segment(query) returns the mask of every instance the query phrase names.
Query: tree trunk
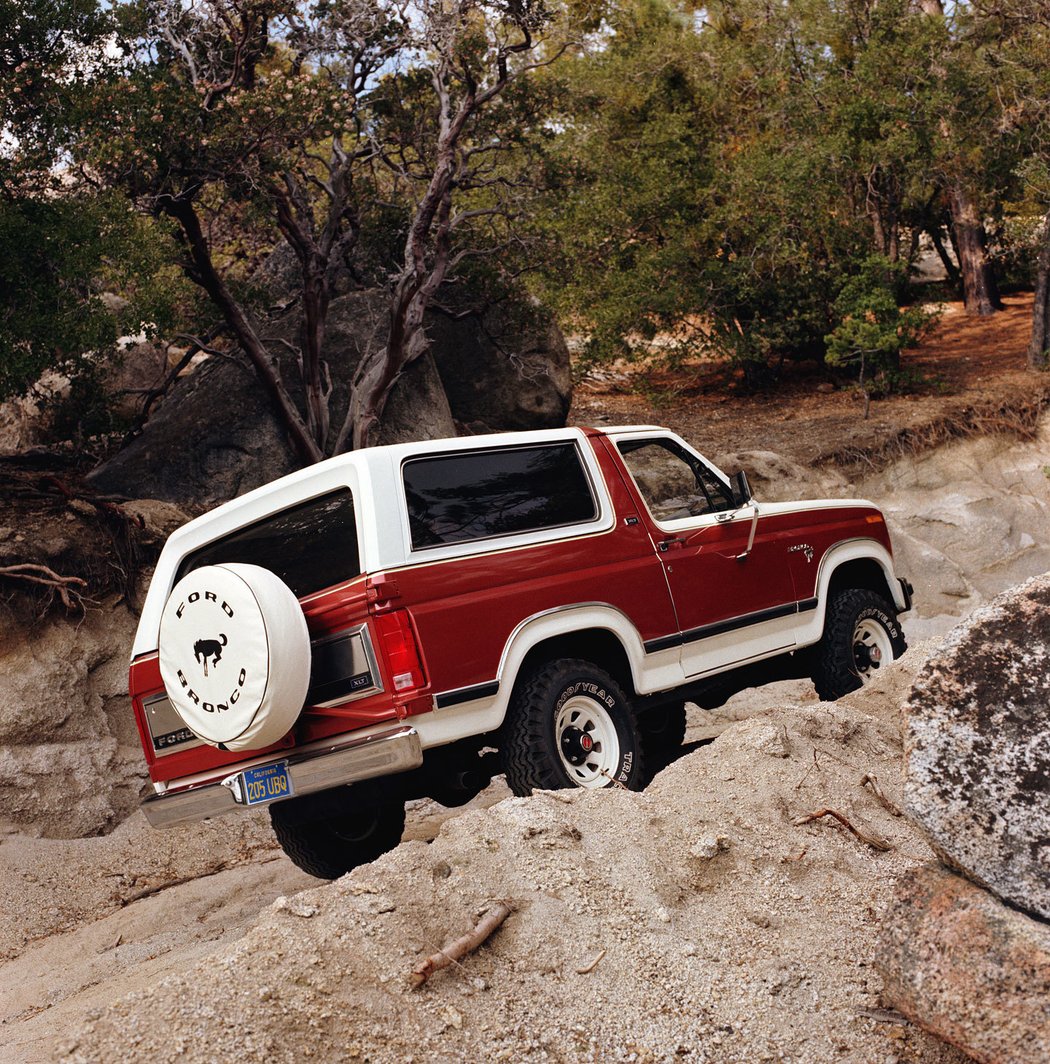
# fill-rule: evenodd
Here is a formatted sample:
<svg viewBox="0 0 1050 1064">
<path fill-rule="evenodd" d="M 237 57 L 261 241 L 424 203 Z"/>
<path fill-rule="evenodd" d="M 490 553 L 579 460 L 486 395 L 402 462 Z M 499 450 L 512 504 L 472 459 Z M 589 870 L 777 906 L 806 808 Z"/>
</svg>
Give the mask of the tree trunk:
<svg viewBox="0 0 1050 1064">
<path fill-rule="evenodd" d="M 952 171 L 947 172 L 948 197 L 953 243 L 962 278 L 964 303 L 967 311 L 983 316 L 991 315 L 1002 308 L 994 273 L 986 251 L 987 241 L 983 222 L 978 207 L 969 191 L 963 187 L 962 165 L 956 160 Z M 945 16 L 943 0 L 918 0 L 918 7 L 928 17 L 944 20 Z M 950 147 L 956 141 L 948 118 L 941 118 L 940 125 L 941 136 Z M 930 70 L 942 79 L 946 78 L 946 63 L 936 63 Z"/>
<path fill-rule="evenodd" d="M 867 182 L 866 209 L 871 222 L 877 251 L 882 256 L 892 262 L 898 262 L 900 255 L 900 194 L 899 183 L 892 174 L 887 174 L 883 169 L 876 167 L 869 174 Z"/>
<path fill-rule="evenodd" d="M 205 291 L 222 313 L 231 331 L 252 363 L 260 380 L 272 401 L 280 420 L 289 434 L 294 448 L 305 464 L 312 464 L 322 460 L 325 456 L 312 437 L 280 378 L 276 364 L 253 328 L 241 306 L 237 303 L 214 267 L 207 241 L 192 203 L 186 200 L 174 199 L 162 205 L 162 209 L 180 224 L 188 246 L 196 281 Z"/>
<path fill-rule="evenodd" d="M 987 255 L 985 230 L 976 205 L 968 192 L 957 185 L 948 194 L 960 271 L 962 277 L 964 302 L 968 312 L 985 317 L 1003 309 L 992 267 Z"/>
<path fill-rule="evenodd" d="M 328 280 L 328 263 L 319 255 L 311 254 L 303 264 L 303 318 L 300 336 L 301 346 L 301 362 L 308 431 L 321 450 L 326 448 L 329 429 L 329 398 L 331 390 L 324 378 L 323 352 L 330 295 Z"/>
<path fill-rule="evenodd" d="M 445 278 L 451 262 L 452 194 L 457 170 L 456 149 L 464 127 L 478 105 L 497 94 L 506 82 L 505 74 L 480 97 L 468 92 L 453 116 L 448 91 L 448 69 L 443 67 L 431 75 L 439 102 L 439 125 L 433 173 L 410 226 L 405 247 L 404 263 L 391 299 L 390 329 L 386 344 L 376 352 L 362 358 L 352 384 L 346 423 L 337 440 L 335 453 L 339 453 L 349 434 L 354 449 L 370 445 L 392 390 L 404 369 L 428 350 L 428 343 L 423 325 L 426 310 Z"/>
<path fill-rule="evenodd" d="M 947 252 L 942 237 L 940 227 L 936 225 L 931 225 L 927 230 L 936 251 L 945 269 L 948 280 L 952 285 L 957 287 L 961 285 L 961 276 L 958 268 Z"/>
<path fill-rule="evenodd" d="M 1031 333 L 1027 354 L 1027 362 L 1030 369 L 1043 371 L 1050 370 L 1050 210 L 1044 218 L 1042 230 L 1042 242 L 1038 258 Z"/>
</svg>

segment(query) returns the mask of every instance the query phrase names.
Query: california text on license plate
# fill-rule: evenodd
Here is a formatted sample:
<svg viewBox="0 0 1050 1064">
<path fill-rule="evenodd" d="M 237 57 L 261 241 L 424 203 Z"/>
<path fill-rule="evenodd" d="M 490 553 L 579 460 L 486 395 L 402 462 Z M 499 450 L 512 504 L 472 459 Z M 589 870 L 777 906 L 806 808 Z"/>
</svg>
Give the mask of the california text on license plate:
<svg viewBox="0 0 1050 1064">
<path fill-rule="evenodd" d="M 292 782 L 285 762 L 254 767 L 244 770 L 241 774 L 242 791 L 245 805 L 253 805 L 291 796 L 293 792 Z"/>
</svg>

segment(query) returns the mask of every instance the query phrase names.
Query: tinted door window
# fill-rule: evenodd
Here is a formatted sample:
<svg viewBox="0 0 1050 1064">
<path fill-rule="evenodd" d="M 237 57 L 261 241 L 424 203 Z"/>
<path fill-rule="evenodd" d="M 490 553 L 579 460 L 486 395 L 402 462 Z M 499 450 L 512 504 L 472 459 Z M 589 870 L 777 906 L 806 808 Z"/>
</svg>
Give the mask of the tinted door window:
<svg viewBox="0 0 1050 1064">
<path fill-rule="evenodd" d="M 622 440 L 617 446 L 651 513 L 657 521 L 673 521 L 731 509 L 733 504 L 728 487 L 710 468 L 672 440 Z"/>
<path fill-rule="evenodd" d="M 300 597 L 353 578 L 361 573 L 353 498 L 349 490 L 341 489 L 284 511 L 214 542 L 188 555 L 179 568 L 176 579 L 201 566 L 226 562 L 239 562 L 259 565 L 274 572 Z"/>
<path fill-rule="evenodd" d="M 406 462 L 402 471 L 414 549 L 563 526 L 594 520 L 599 513 L 575 444 L 566 444 L 464 452 Z"/>
</svg>

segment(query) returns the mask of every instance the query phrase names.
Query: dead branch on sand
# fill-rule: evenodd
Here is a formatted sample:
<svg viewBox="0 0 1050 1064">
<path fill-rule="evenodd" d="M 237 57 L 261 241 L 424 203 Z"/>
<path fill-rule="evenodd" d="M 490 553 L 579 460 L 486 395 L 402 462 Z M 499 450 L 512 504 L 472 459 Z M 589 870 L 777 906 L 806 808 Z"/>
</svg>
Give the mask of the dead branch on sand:
<svg viewBox="0 0 1050 1064">
<path fill-rule="evenodd" d="M 83 598 L 77 589 L 86 587 L 87 583 L 84 579 L 73 576 L 63 576 L 55 572 L 46 565 L 26 563 L 0 567 L 0 576 L 41 585 L 50 589 L 53 595 L 57 593 L 66 609 L 71 611 L 83 609 Z"/>
<path fill-rule="evenodd" d="M 867 834 L 856 827 L 841 813 L 829 808 L 824 808 L 806 815 L 793 821 L 793 826 L 797 827 L 825 817 L 831 817 L 835 819 L 861 841 L 880 852 L 888 852 L 892 850 L 893 846 L 880 838 Z"/>
<path fill-rule="evenodd" d="M 413 970 L 410 976 L 411 989 L 419 988 L 431 975 L 457 961 L 462 957 L 478 948 L 482 944 L 495 932 L 512 912 L 512 907 L 505 902 L 500 902 L 486 912 L 471 931 L 447 944 L 438 952 L 428 957 Z"/>
<path fill-rule="evenodd" d="M 582 967 L 576 969 L 576 974 L 583 975 L 589 974 L 595 970 L 600 962 L 607 954 L 607 949 L 602 949 L 590 963 Z"/>
<path fill-rule="evenodd" d="M 884 808 L 894 816 L 899 817 L 903 815 L 900 809 L 885 795 L 880 786 L 877 777 L 871 774 L 865 774 L 860 781 L 860 787 L 868 786 L 876 798 Z"/>
<path fill-rule="evenodd" d="M 213 868 L 199 873 L 181 876 L 138 890 L 119 901 L 121 907 L 125 907 L 133 903 L 155 895 L 172 888 L 202 879 L 217 875 L 234 866 L 229 863 L 223 862 Z M 269 863 L 282 859 L 282 854 L 275 854 L 253 863 L 262 864 Z"/>
</svg>

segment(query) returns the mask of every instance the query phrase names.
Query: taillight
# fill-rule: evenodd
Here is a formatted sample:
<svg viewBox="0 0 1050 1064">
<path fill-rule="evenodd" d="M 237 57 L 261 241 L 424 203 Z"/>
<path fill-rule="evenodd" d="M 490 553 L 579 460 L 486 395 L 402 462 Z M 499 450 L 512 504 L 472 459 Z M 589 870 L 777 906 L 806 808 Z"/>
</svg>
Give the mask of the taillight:
<svg viewBox="0 0 1050 1064">
<path fill-rule="evenodd" d="M 381 646 L 389 667 L 394 690 L 399 693 L 423 687 L 426 683 L 423 666 L 408 610 L 401 609 L 374 615 L 374 621 Z"/>
</svg>

